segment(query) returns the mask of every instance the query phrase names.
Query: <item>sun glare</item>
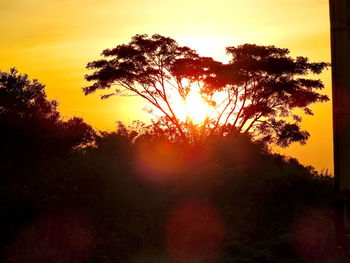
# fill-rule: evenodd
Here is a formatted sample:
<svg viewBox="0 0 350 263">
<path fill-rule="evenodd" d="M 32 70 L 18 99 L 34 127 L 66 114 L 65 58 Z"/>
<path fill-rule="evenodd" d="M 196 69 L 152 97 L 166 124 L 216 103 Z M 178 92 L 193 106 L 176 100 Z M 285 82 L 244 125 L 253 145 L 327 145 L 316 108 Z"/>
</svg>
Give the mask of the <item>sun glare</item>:
<svg viewBox="0 0 350 263">
<path fill-rule="evenodd" d="M 189 93 L 189 94 L 186 100 L 185 110 L 186 110 L 187 119 L 191 120 L 192 122 L 197 124 L 200 123 L 204 122 L 204 121 L 208 115 L 210 109 L 208 104 L 204 101 L 200 94 L 198 90 L 194 90 Z"/>
<path fill-rule="evenodd" d="M 173 96 L 172 104 L 178 118 L 182 121 L 188 121 L 197 124 L 203 123 L 210 114 L 210 106 L 202 97 L 198 88 L 191 87 L 193 88 L 191 90 L 184 101 L 178 97 L 175 99 Z"/>
</svg>

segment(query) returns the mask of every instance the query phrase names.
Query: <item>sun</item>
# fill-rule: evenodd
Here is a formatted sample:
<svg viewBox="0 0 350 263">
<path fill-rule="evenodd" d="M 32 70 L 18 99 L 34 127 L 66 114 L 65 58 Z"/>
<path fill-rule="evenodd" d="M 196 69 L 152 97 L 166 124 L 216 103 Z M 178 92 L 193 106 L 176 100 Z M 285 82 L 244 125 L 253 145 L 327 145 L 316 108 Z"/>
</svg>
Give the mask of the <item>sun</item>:
<svg viewBox="0 0 350 263">
<path fill-rule="evenodd" d="M 176 117 L 182 122 L 192 123 L 197 125 L 203 123 L 206 119 L 210 117 L 213 112 L 213 107 L 208 104 L 201 94 L 199 87 L 192 86 L 190 91 L 187 95 L 185 99 L 177 94 L 170 86 L 169 89 L 173 92 L 169 92 L 169 104 L 171 105 L 171 109 L 174 113 Z M 151 111 L 154 116 L 162 116 L 163 113 L 158 109 L 153 106 Z M 161 107 L 167 109 L 168 105 L 164 103 L 160 103 Z"/>
<path fill-rule="evenodd" d="M 198 90 L 192 90 L 188 95 L 185 102 L 185 109 L 187 114 L 186 118 L 196 124 L 203 123 L 208 116 L 210 110 L 210 106 L 203 99 L 201 95 Z"/>
<path fill-rule="evenodd" d="M 203 123 L 210 114 L 211 110 L 210 105 L 205 101 L 201 95 L 199 88 L 192 87 L 191 91 L 190 91 L 185 100 L 181 99 L 175 100 L 172 101 L 172 105 L 177 116 L 181 121 L 186 122 L 191 122 L 195 124 L 199 124 Z"/>
</svg>

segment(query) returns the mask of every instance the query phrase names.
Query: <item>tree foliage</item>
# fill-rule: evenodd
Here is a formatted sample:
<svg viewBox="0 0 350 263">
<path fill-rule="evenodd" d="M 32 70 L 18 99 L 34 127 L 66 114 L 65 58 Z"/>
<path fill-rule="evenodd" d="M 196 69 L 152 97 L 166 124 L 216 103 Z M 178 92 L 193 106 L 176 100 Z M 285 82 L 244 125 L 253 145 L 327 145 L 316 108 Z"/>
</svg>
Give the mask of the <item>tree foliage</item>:
<svg viewBox="0 0 350 263">
<path fill-rule="evenodd" d="M 96 137 L 96 145 L 57 158 L 55 152 L 51 152 L 34 167 L 28 162 L 23 161 L 13 169 L 12 180 L 3 180 L 9 174 L 2 169 L 0 192 L 2 217 L 0 217 L 0 258 L 6 263 L 39 262 L 118 262 L 158 262 L 177 261 L 176 257 L 169 248 L 169 239 L 166 232 L 169 220 L 178 207 L 189 202 L 209 203 L 225 221 L 225 238 L 218 248 L 218 253 L 213 254 L 211 262 L 231 262 L 233 257 L 239 262 L 324 262 L 335 253 L 329 204 L 332 197 L 332 177 L 320 176 L 310 169 L 301 165 L 295 160 L 268 153 L 261 145 L 252 143 L 246 135 L 238 133 L 236 141 L 227 136 L 218 143 L 198 145 L 167 141 L 156 133 L 135 140 L 136 131 L 131 131 L 120 125 L 116 132 L 105 132 Z M 194 206 L 174 233 L 180 233 L 178 250 L 188 256 L 187 262 L 195 262 L 211 253 L 211 240 L 216 238 L 217 231 L 212 231 L 210 213 L 203 213 Z M 47 163 L 49 156 L 55 156 L 55 162 Z"/>
<path fill-rule="evenodd" d="M 290 50 L 278 48 L 274 46 L 260 46 L 247 44 L 236 47 L 227 47 L 227 53 L 233 57 L 228 64 L 222 65 L 223 70 L 219 69 L 216 73 L 216 77 L 224 81 L 224 85 L 213 87 L 215 91 L 224 89 L 229 90 L 234 94 L 233 103 L 235 108 L 237 103 L 241 103 L 237 112 L 232 112 L 234 119 L 234 123 L 239 131 L 246 132 L 252 131 L 255 136 L 262 136 L 264 141 L 274 142 L 281 146 L 287 146 L 292 142 L 298 142 L 305 143 L 310 134 L 306 131 L 300 130 L 299 124 L 302 119 L 300 115 L 295 114 L 294 109 L 302 109 L 305 114 L 312 115 L 312 111 L 309 107 L 312 103 L 324 102 L 329 100 L 327 96 L 317 92 L 325 87 L 320 79 L 307 78 L 309 74 L 320 74 L 328 64 L 324 62 L 316 63 L 310 63 L 306 57 L 298 57 L 294 59 L 288 56 Z M 293 123 L 288 122 L 288 118 L 294 119 Z M 229 77 L 225 78 L 226 72 L 229 72 Z"/>
<path fill-rule="evenodd" d="M 122 90 L 116 89 L 114 93 L 105 94 L 101 98 L 106 98 L 114 94 L 125 95 L 135 94 L 143 98 L 162 112 L 170 123 L 175 125 L 182 136 L 185 137 L 184 133 L 177 115 L 169 98 L 173 95 L 178 95 L 184 100 L 189 92 L 189 87 L 181 84 L 180 81 L 173 72 L 173 65 L 179 59 L 192 59 L 198 56 L 195 51 L 185 47 L 180 47 L 173 39 L 154 34 L 150 39 L 147 35 L 136 35 L 128 45 L 120 45 L 112 49 L 106 49 L 101 54 L 112 59 L 104 59 L 88 63 L 87 67 L 91 69 L 97 69 L 94 73 L 85 77 L 89 81 L 97 81 L 91 86 L 83 88 L 84 94 L 89 94 L 99 89 L 109 88 L 114 85 L 124 88 Z"/>
<path fill-rule="evenodd" d="M 0 71 L 0 117 L 2 121 L 7 120 L 17 121 L 30 119 L 32 122 L 34 119 L 41 120 L 46 119 L 54 122 L 59 119 L 59 113 L 57 110 L 58 105 L 56 101 L 47 99 L 46 94 L 44 90 L 45 86 L 36 80 L 30 80 L 26 74 L 19 74 L 16 68 L 12 68 L 9 73 Z"/>
<path fill-rule="evenodd" d="M 56 101 L 48 99 L 45 91 L 45 86 L 35 79 L 31 81 L 26 74 L 20 74 L 14 67 L 8 72 L 4 72 L 0 71 L 0 139 L 2 162 L 9 164 L 23 161 L 23 158 L 40 161 L 40 158 L 46 158 L 48 152 L 54 152 L 58 155 L 66 153 L 70 151 L 75 147 L 83 146 L 93 141 L 95 133 L 92 127 L 84 122 L 82 118 L 74 117 L 63 121 L 57 109 L 58 104 Z M 19 146 L 22 150 L 18 151 Z"/>
<path fill-rule="evenodd" d="M 57 102 L 47 99 L 43 85 L 12 69 L 8 72 L 0 72 L 0 180 L 0 261 L 8 263 L 39 262 L 65 263 L 88 262 L 201 262 L 232 262 L 232 258 L 239 262 L 331 262 L 348 262 L 348 258 L 337 260 L 332 220 L 333 212 L 330 208 L 333 191 L 332 177 L 319 174 L 310 168 L 302 166 L 294 159 L 287 159 L 279 155 L 270 153 L 264 144 L 251 141 L 250 136 L 230 127 L 228 122 L 221 138 L 202 143 L 183 142 L 174 135 L 175 124 L 165 128 L 163 120 L 159 120 L 148 126 L 136 121 L 133 130 L 119 122 L 116 132 L 100 132 L 97 136 L 91 127 L 78 117 L 62 120 L 57 110 Z"/>
<path fill-rule="evenodd" d="M 289 50 L 270 46 L 263 46 L 247 44 L 236 47 L 227 47 L 227 54 L 233 58 L 227 63 L 222 63 L 211 58 L 198 55 L 195 51 L 187 47 L 182 47 L 173 39 L 158 35 L 135 35 L 129 44 L 119 45 L 112 49 L 106 49 L 101 53 L 105 58 L 87 63 L 87 68 L 95 71 L 91 74 L 86 75 L 86 80 L 94 82 L 91 86 L 82 89 L 86 95 L 102 89 L 116 88 L 114 92 L 102 95 L 102 99 L 113 95 L 140 96 L 160 111 L 159 119 L 168 129 L 175 130 L 183 140 L 189 141 L 201 138 L 210 138 L 215 135 L 222 136 L 230 129 L 235 129 L 241 133 L 251 133 L 254 137 L 270 143 L 275 143 L 281 146 L 287 146 L 293 142 L 305 143 L 309 136 L 309 132 L 301 130 L 300 126 L 301 116 L 296 114 L 294 109 L 302 109 L 305 114 L 313 114 L 309 106 L 314 103 L 327 101 L 328 97 L 319 93 L 324 87 L 322 80 L 311 78 L 309 74 L 318 75 L 329 65 L 325 62 L 311 63 L 304 57 L 293 58 L 289 56 Z M 181 120 L 176 110 L 178 100 L 185 103 L 189 93 L 194 89 L 198 90 L 210 109 L 210 113 L 204 122 L 196 124 L 189 118 Z"/>
</svg>

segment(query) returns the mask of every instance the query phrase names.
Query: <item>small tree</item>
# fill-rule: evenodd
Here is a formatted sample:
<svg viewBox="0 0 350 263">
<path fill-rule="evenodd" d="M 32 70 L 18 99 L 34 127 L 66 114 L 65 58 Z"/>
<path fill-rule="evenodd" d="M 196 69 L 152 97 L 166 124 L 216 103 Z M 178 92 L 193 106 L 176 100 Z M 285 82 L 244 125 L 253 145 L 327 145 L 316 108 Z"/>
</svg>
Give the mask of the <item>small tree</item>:
<svg viewBox="0 0 350 263">
<path fill-rule="evenodd" d="M 57 109 L 58 103 L 53 100 L 48 100 L 45 91 L 45 85 L 41 84 L 37 79 L 30 80 L 26 74 L 19 74 L 17 69 L 11 68 L 9 72 L 2 72 L 0 69 L 0 120 L 2 123 L 6 121 L 17 122 L 24 121 L 45 120 L 53 122 L 58 121 L 60 115 Z"/>
<path fill-rule="evenodd" d="M 313 114 L 308 106 L 313 103 L 327 101 L 328 97 L 317 92 L 325 87 L 320 79 L 305 78 L 309 73 L 320 74 L 328 64 L 323 62 L 319 63 L 309 63 L 307 57 L 290 58 L 288 49 L 283 49 L 272 46 L 260 46 L 247 44 L 236 47 L 227 47 L 227 53 L 233 57 L 227 64 L 216 61 L 208 57 L 201 57 L 193 50 L 187 47 L 180 47 L 173 39 L 157 35 L 150 37 L 146 35 L 136 35 L 128 45 L 119 45 L 115 48 L 104 50 L 101 54 L 107 58 L 88 63 L 87 68 L 96 70 L 91 74 L 86 76 L 86 80 L 94 81 L 93 85 L 83 88 L 86 95 L 94 92 L 99 89 L 105 89 L 114 86 L 118 87 L 114 92 L 102 95 L 102 99 L 114 95 L 136 95 L 142 97 L 161 112 L 164 117 L 159 116 L 159 120 L 165 125 L 167 129 L 179 134 L 182 140 L 190 141 L 196 138 L 210 138 L 214 136 L 224 136 L 233 129 L 241 133 L 248 133 L 266 142 L 275 143 L 284 147 L 293 142 L 305 143 L 309 136 L 309 132 L 300 130 L 301 117 L 294 113 L 294 109 L 301 108 L 307 114 Z M 189 119 L 181 120 L 174 109 L 176 101 L 174 96 L 186 103 L 189 93 L 194 89 L 199 90 L 210 111 L 205 121 L 199 124 L 195 124 Z"/>
<path fill-rule="evenodd" d="M 54 157 L 59 154 L 69 152 L 72 148 L 79 147 L 92 142 L 95 136 L 93 128 L 78 117 L 74 117 L 68 120 L 62 120 L 60 114 L 57 109 L 58 103 L 54 100 L 48 100 L 45 90 L 45 86 L 35 79 L 31 81 L 26 74 L 20 74 L 14 67 L 8 72 L 2 72 L 0 69 L 0 158 L 0 162 L 16 161 L 13 154 L 27 158 L 35 159 L 36 155 L 40 155 L 43 158 Z M 39 157 L 35 160 L 41 161 Z"/>
</svg>

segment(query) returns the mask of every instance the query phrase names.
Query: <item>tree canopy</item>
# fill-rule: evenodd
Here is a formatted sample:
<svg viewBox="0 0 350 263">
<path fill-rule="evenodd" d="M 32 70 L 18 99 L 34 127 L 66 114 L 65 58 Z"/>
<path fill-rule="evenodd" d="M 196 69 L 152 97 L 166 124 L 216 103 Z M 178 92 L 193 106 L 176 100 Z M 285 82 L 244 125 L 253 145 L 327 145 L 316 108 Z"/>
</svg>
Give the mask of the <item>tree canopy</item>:
<svg viewBox="0 0 350 263">
<path fill-rule="evenodd" d="M 8 72 L 4 72 L 0 71 L 0 143 L 1 147 L 0 154 L 2 157 L 0 161 L 7 164 L 19 162 L 23 162 L 23 159 L 41 161 L 47 157 L 49 153 L 53 152 L 57 155 L 64 154 L 75 148 L 92 142 L 95 136 L 95 132 L 92 127 L 84 122 L 82 118 L 74 117 L 63 121 L 57 108 L 58 104 L 55 100 L 48 100 L 45 90 L 45 86 L 35 79 L 31 81 L 26 74 L 20 74 L 14 67 Z M 18 147 L 23 149 L 19 152 Z"/>
<path fill-rule="evenodd" d="M 112 49 L 107 49 L 102 52 L 103 59 L 87 63 L 87 68 L 95 71 L 85 76 L 86 80 L 94 83 L 90 86 L 83 88 L 85 95 L 90 94 L 98 90 L 114 88 L 116 89 L 100 97 L 107 98 L 113 95 L 131 96 L 135 95 L 143 98 L 160 112 L 157 116 L 164 127 L 179 135 L 177 138 L 187 141 L 192 141 L 227 135 L 232 129 L 242 133 L 250 133 L 254 138 L 270 143 L 274 143 L 284 147 L 293 142 L 305 143 L 309 136 L 308 132 L 300 129 L 301 116 L 294 111 L 301 108 L 305 114 L 313 114 L 309 106 L 314 103 L 324 102 L 330 99 L 318 92 L 324 88 L 322 81 L 309 75 L 318 75 L 329 65 L 324 62 L 312 63 L 305 57 L 292 58 L 289 54 L 289 50 L 272 46 L 264 46 L 249 44 L 226 48 L 227 53 L 232 59 L 227 63 L 216 61 L 212 58 L 200 56 L 195 50 L 181 46 L 173 39 L 159 35 L 137 35 L 132 38 L 131 43 L 119 45 Z M 194 123 L 191 118 L 181 119 L 176 109 L 178 102 L 186 103 L 190 94 L 193 90 L 197 90 L 210 111 L 202 123 Z"/>
</svg>

